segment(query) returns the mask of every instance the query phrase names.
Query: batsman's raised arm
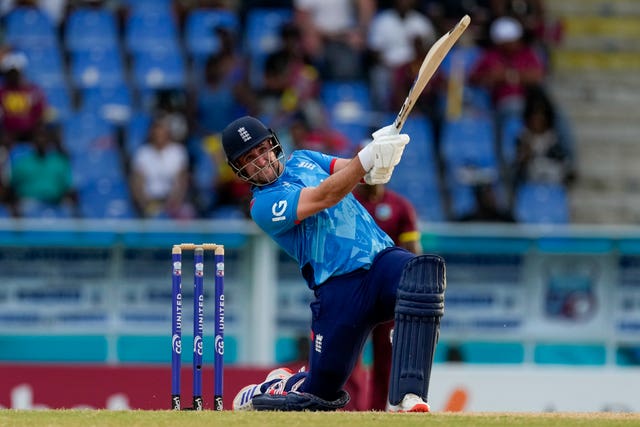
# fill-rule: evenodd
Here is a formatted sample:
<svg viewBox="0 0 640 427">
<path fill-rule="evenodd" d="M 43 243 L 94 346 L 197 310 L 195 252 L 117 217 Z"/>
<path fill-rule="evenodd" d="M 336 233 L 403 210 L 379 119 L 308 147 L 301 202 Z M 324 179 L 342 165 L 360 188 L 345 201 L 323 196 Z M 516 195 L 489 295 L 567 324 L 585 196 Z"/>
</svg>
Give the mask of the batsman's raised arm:
<svg viewBox="0 0 640 427">
<path fill-rule="evenodd" d="M 374 139 L 366 146 L 352 159 L 335 159 L 332 164 L 332 174 L 315 187 L 306 187 L 301 190 L 297 210 L 297 220 L 302 220 L 322 210 L 335 205 L 347 195 L 351 193 L 355 187 L 364 178 L 366 182 L 377 183 L 386 183 L 391 177 L 394 167 L 400 160 L 404 147 L 410 139 L 408 135 L 395 133 L 391 125 L 374 133 Z"/>
<path fill-rule="evenodd" d="M 312 215 L 322 210 L 335 205 L 354 189 L 357 184 L 361 181 L 366 172 L 358 158 L 356 157 L 350 160 L 344 159 L 336 159 L 334 163 L 334 173 L 327 178 L 319 185 L 315 187 L 306 187 L 301 190 L 298 202 L 297 213 L 298 220 L 303 220 Z"/>
</svg>

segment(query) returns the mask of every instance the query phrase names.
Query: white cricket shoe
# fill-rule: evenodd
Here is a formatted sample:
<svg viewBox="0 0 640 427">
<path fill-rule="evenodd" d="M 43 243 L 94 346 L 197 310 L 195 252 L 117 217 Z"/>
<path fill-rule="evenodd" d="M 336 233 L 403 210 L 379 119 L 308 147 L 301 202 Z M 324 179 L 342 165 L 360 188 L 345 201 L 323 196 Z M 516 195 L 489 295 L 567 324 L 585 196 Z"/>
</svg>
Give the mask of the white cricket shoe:
<svg viewBox="0 0 640 427">
<path fill-rule="evenodd" d="M 232 408 L 235 411 L 249 411 L 253 410 L 252 398 L 256 395 L 261 394 L 260 388 L 260 384 L 251 384 L 243 388 L 238 392 L 233 401 Z"/>
<path fill-rule="evenodd" d="M 429 405 L 420 397 L 412 393 L 406 394 L 398 405 L 392 405 L 388 402 L 386 410 L 389 412 L 405 413 L 410 412 L 430 412 Z"/>
<path fill-rule="evenodd" d="M 264 382 L 260 384 L 252 384 L 244 387 L 238 392 L 233 401 L 233 410 L 240 411 L 248 411 L 253 410 L 252 400 L 254 396 L 262 394 L 264 392 L 269 392 L 273 393 L 284 387 L 286 380 L 292 376 L 293 372 L 287 368 L 278 368 L 270 371 Z M 263 385 L 268 383 L 270 383 L 265 390 L 261 390 Z"/>
</svg>

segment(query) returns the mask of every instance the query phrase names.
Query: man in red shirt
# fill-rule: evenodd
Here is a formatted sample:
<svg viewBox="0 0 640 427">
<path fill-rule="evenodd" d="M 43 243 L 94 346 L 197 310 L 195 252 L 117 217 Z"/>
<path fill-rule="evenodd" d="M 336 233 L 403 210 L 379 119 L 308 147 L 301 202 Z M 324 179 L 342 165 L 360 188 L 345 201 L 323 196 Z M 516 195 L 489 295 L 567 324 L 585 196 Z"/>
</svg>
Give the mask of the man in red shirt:
<svg viewBox="0 0 640 427">
<path fill-rule="evenodd" d="M 46 98 L 40 87 L 26 80 L 22 72 L 27 63 L 26 57 L 20 53 L 8 53 L 1 58 L 0 69 L 4 76 L 4 81 L 0 86 L 0 118 L 2 133 L 2 143 L 10 147 L 15 141 L 32 141 L 35 130 L 43 123 L 46 110 Z"/>
<path fill-rule="evenodd" d="M 490 28 L 490 36 L 493 46 L 485 51 L 473 68 L 469 78 L 471 84 L 478 85 L 490 91 L 497 111 L 501 115 L 512 113 L 519 113 L 523 110 L 525 93 L 528 86 L 542 84 L 545 76 L 544 64 L 542 60 L 533 49 L 522 41 L 523 31 L 522 25 L 514 18 L 505 16 L 495 19 Z"/>
<path fill-rule="evenodd" d="M 413 205 L 405 198 L 382 185 L 370 185 L 362 184 L 357 186 L 353 193 L 356 198 L 367 210 L 372 216 L 380 227 L 388 234 L 397 245 L 417 254 L 422 252 L 417 216 Z M 355 402 L 355 410 L 377 410 L 384 411 L 387 404 L 392 351 L 390 337 L 394 322 L 390 321 L 379 325 L 372 331 L 373 361 L 369 385 L 361 388 L 368 389 L 369 393 L 366 399 Z M 359 378 L 352 378 L 349 382 L 358 382 Z M 359 370 L 357 369 L 353 371 L 357 375 Z M 359 384 L 350 384 L 356 388 Z"/>
</svg>

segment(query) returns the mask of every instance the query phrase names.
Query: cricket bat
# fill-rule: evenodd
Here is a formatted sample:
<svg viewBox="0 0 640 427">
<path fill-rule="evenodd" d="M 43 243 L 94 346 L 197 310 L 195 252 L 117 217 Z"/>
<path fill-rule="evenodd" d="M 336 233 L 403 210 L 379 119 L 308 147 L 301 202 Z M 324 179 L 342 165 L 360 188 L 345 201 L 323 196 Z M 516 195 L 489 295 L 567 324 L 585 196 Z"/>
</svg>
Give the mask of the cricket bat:
<svg viewBox="0 0 640 427">
<path fill-rule="evenodd" d="M 408 116 L 420 95 L 429 81 L 432 77 L 446 55 L 469 25 L 470 21 L 470 17 L 466 14 L 456 25 L 433 44 L 422 63 L 417 76 L 393 124 L 399 134 Z"/>
</svg>

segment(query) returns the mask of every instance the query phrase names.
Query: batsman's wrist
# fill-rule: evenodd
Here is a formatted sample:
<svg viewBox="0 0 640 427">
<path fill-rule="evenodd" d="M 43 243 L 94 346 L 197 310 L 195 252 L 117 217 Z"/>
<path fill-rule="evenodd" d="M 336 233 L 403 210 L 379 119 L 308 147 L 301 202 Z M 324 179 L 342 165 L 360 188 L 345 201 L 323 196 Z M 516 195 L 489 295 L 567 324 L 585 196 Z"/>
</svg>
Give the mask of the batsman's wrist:
<svg viewBox="0 0 640 427">
<path fill-rule="evenodd" d="M 365 147 L 358 152 L 358 157 L 364 170 L 367 172 L 373 168 L 374 164 L 374 156 L 371 144 L 367 144 Z"/>
</svg>

